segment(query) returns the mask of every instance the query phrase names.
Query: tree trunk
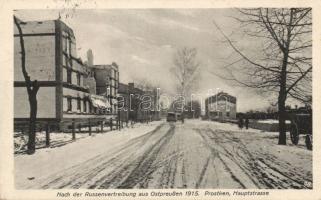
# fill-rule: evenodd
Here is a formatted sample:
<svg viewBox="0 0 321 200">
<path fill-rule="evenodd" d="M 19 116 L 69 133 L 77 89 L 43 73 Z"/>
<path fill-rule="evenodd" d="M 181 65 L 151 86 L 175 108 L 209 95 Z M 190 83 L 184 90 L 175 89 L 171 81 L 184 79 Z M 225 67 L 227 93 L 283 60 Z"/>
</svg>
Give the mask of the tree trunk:
<svg viewBox="0 0 321 200">
<path fill-rule="evenodd" d="M 35 151 L 35 147 L 36 129 L 36 124 L 37 108 L 37 104 L 36 93 L 31 93 L 29 97 L 30 111 L 29 131 L 28 144 L 28 148 L 27 153 L 29 154 L 33 154 Z"/>
<path fill-rule="evenodd" d="M 278 104 L 279 114 L 279 139 L 278 144 L 281 145 L 286 145 L 286 122 L 285 124 L 286 118 L 285 100 L 285 98 L 283 98 L 284 94 L 279 94 L 282 96 L 280 97 L 279 98 Z"/>
<path fill-rule="evenodd" d="M 282 70 L 280 76 L 280 88 L 278 100 L 278 104 L 279 122 L 279 139 L 278 144 L 281 145 L 286 145 L 286 126 L 285 122 L 287 114 L 286 111 L 285 107 L 286 97 L 287 96 L 286 91 L 286 82 L 287 76 L 286 71 L 288 60 L 288 51 L 286 50 L 284 54 L 284 56 L 282 66 Z M 287 44 L 287 50 L 288 48 L 289 44 L 288 46 Z"/>
<path fill-rule="evenodd" d="M 29 131 L 28 144 L 27 143 L 28 148 L 27 153 L 32 155 L 35 151 L 36 128 L 37 108 L 37 93 L 39 89 L 39 86 L 37 80 L 35 80 L 32 82 L 26 70 L 25 57 L 25 51 L 23 35 L 22 30 L 19 23 L 17 18 L 14 15 L 14 21 L 18 29 L 19 33 L 21 52 L 21 62 L 22 72 L 26 83 L 26 87 L 28 94 L 30 109 L 29 127 Z"/>
<path fill-rule="evenodd" d="M 49 147 L 50 145 L 50 127 L 49 123 L 47 123 L 46 128 L 46 146 Z"/>
<path fill-rule="evenodd" d="M 76 126 L 75 128 L 75 122 L 73 118 L 72 123 L 72 140 L 76 140 L 76 135 L 75 130 Z"/>
</svg>

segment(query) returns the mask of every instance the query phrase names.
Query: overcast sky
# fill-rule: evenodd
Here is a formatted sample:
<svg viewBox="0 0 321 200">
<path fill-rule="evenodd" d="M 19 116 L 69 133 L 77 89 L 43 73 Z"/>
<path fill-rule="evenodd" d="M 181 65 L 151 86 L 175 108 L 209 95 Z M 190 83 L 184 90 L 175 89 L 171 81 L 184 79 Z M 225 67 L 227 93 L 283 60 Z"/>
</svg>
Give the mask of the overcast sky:
<svg viewBox="0 0 321 200">
<path fill-rule="evenodd" d="M 262 97 L 246 89 L 236 87 L 212 74 L 208 71 L 216 71 L 224 64 L 224 60 L 228 59 L 232 51 L 225 43 L 222 43 L 222 37 L 213 24 L 213 19 L 226 33 L 237 32 L 238 24 L 230 17 L 236 15 L 235 11 L 231 9 L 146 9 L 136 10 L 115 9 L 111 10 L 78 10 L 73 12 L 57 10 L 20 10 L 14 13 L 24 21 L 39 20 L 48 20 L 57 19 L 60 11 L 63 21 L 71 27 L 74 31 L 77 43 L 78 55 L 82 60 L 86 60 L 86 50 L 92 49 L 94 56 L 94 64 L 109 64 L 116 61 L 120 68 L 120 82 L 126 83 L 142 79 L 146 79 L 161 86 L 163 92 L 172 92 L 174 87 L 174 77 L 170 74 L 169 70 L 172 66 L 173 54 L 179 49 L 183 47 L 195 47 L 198 51 L 198 58 L 201 63 L 201 78 L 199 90 L 195 92 L 205 96 L 209 88 L 214 91 L 218 88 L 237 97 L 238 105 L 238 111 L 246 111 L 250 109 L 261 109 L 270 104 L 266 98 Z M 244 46 L 250 46 L 256 41 L 243 41 Z M 242 40 L 242 36 L 233 40 Z"/>
</svg>

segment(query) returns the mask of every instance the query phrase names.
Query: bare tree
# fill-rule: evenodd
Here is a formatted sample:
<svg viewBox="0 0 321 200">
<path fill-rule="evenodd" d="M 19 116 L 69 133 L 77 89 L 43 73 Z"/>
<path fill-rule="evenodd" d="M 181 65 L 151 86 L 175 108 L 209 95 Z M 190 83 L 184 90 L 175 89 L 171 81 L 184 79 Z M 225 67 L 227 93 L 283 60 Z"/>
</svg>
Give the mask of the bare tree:
<svg viewBox="0 0 321 200">
<path fill-rule="evenodd" d="M 145 91 L 149 91 L 154 89 L 157 88 L 157 84 L 153 83 L 145 78 L 139 78 L 138 80 L 137 78 L 135 83 L 136 87 L 140 89 Z"/>
<path fill-rule="evenodd" d="M 14 16 L 14 22 L 18 30 L 19 34 L 20 45 L 21 51 L 21 65 L 22 71 L 25 81 L 28 95 L 30 110 L 29 127 L 28 148 L 28 154 L 33 154 L 35 151 L 36 124 L 37 112 L 37 93 L 39 89 L 39 85 L 37 81 L 37 80 L 32 81 L 27 71 L 26 70 L 26 65 L 25 61 L 26 56 L 24 42 L 23 33 L 18 19 Z"/>
<path fill-rule="evenodd" d="M 259 8 L 257 9 L 239 9 L 241 17 L 235 19 L 241 23 L 241 27 L 248 36 L 255 38 L 256 41 L 262 41 L 262 49 L 255 51 L 256 55 L 252 56 L 246 55 L 220 28 L 214 21 L 216 27 L 223 35 L 226 41 L 236 54 L 238 58 L 224 66 L 226 74 L 223 77 L 235 82 L 239 85 L 260 90 L 264 92 L 275 92 L 278 96 L 277 100 L 279 117 L 279 139 L 278 144 L 286 145 L 286 128 L 285 121 L 287 117 L 285 104 L 288 97 L 307 103 L 307 98 L 311 92 L 312 74 L 312 31 L 311 8 Z"/>
<path fill-rule="evenodd" d="M 197 87 L 199 78 L 199 72 L 200 64 L 197 59 L 197 49 L 195 48 L 190 48 L 184 47 L 176 52 L 176 53 L 173 60 L 174 65 L 171 69 L 171 71 L 174 75 L 177 81 L 177 93 L 183 96 L 184 98 L 192 92 Z"/>
</svg>

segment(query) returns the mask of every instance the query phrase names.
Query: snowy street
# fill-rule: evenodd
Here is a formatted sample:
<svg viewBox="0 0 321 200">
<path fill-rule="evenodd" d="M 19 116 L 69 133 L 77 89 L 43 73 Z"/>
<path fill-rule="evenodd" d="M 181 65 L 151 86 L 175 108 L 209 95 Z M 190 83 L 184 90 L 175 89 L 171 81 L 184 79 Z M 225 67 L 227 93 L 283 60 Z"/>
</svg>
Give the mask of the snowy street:
<svg viewBox="0 0 321 200">
<path fill-rule="evenodd" d="M 180 122 L 168 123 L 163 121 L 140 125 L 134 128 L 130 128 L 80 139 L 73 143 L 57 148 L 40 149 L 33 155 L 15 155 L 15 180 L 17 189 L 26 189 L 91 188 L 99 189 L 108 188 L 234 188 L 291 188 L 312 188 L 312 151 L 307 150 L 304 146 L 304 140 L 300 140 L 298 146 L 293 146 L 290 142 L 288 134 L 288 146 L 277 145 L 277 133 L 263 132 L 254 129 L 244 130 L 238 129 L 236 125 L 215 122 L 195 120 L 186 120 L 184 124 Z"/>
</svg>

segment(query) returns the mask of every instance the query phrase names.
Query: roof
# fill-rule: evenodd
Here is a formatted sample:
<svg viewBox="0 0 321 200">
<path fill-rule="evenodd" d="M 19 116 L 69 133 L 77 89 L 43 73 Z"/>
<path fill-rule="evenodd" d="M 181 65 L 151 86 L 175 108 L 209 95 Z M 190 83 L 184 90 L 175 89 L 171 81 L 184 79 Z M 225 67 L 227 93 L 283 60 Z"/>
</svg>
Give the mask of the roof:
<svg viewBox="0 0 321 200">
<path fill-rule="evenodd" d="M 63 30 L 67 30 L 70 34 L 71 37 L 75 39 L 74 33 L 72 29 L 65 23 L 62 20 L 58 19 L 51 20 L 35 21 L 22 21 L 21 19 L 17 18 L 24 34 L 46 33 L 55 33 L 56 31 L 56 23 L 59 23 L 62 29 Z M 14 27 L 14 34 L 18 34 L 18 32 L 16 29 L 16 27 Z"/>
<path fill-rule="evenodd" d="M 220 92 L 215 95 L 211 96 L 207 98 L 206 98 L 205 102 L 207 103 L 209 100 L 212 104 L 214 102 L 223 100 L 226 101 L 236 104 L 236 97 L 232 96 L 227 93 L 223 92 Z"/>
<path fill-rule="evenodd" d="M 103 69 L 101 70 L 106 69 L 113 69 L 111 68 L 118 70 L 118 66 L 117 64 L 113 62 L 112 64 L 102 64 L 89 66 L 90 68 L 97 69 Z"/>
</svg>

